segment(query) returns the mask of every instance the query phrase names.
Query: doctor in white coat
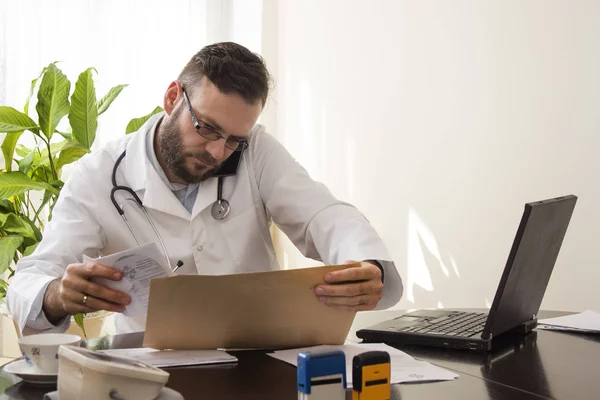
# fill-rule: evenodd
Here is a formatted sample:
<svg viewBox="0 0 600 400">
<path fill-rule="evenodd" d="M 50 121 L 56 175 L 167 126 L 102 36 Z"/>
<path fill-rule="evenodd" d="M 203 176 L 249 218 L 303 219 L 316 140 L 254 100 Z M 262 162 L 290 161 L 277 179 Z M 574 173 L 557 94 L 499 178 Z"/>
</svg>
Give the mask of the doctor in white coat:
<svg viewBox="0 0 600 400">
<path fill-rule="evenodd" d="M 121 315 L 131 300 L 128 295 L 90 281 L 94 276 L 120 281 L 122 273 L 106 266 L 82 261 L 83 255 L 94 258 L 155 241 L 173 266 L 179 263 L 178 274 L 229 274 L 279 269 L 269 228 L 274 221 L 306 256 L 330 265 L 359 260 L 362 266 L 333 273 L 324 277 L 326 284 L 315 288 L 315 296 L 329 306 L 359 311 L 386 308 L 398 302 L 402 293 L 402 282 L 383 243 L 364 216 L 351 205 L 335 199 L 325 186 L 312 180 L 307 173 L 275 139 L 256 123 L 268 96 L 270 78 L 262 59 L 241 46 L 233 43 L 218 43 L 204 48 L 191 59 L 176 81 L 170 84 L 164 96 L 164 112 L 153 117 L 137 132 L 114 141 L 106 147 L 81 159 L 63 188 L 41 242 L 34 253 L 19 262 L 8 292 L 9 309 L 21 330 L 64 331 L 68 326 L 71 314 L 106 310 L 118 313 L 115 322 L 119 333 L 145 330 L 145 318 L 132 318 Z M 115 192 L 112 201 L 111 190 L 116 186 L 126 188 Z M 129 223 L 124 222 L 118 209 L 123 211 Z"/>
</svg>

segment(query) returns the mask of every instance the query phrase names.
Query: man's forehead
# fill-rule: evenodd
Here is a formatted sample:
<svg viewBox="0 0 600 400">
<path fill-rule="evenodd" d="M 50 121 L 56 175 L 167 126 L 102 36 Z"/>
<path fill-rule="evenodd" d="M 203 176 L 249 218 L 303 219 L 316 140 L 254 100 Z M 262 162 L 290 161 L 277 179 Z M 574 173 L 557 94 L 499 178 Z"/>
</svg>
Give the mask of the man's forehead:
<svg viewBox="0 0 600 400">
<path fill-rule="evenodd" d="M 214 128 L 228 135 L 243 137 L 247 136 L 257 120 L 263 107 L 259 101 L 255 104 L 250 104 L 237 93 L 226 94 L 221 92 L 209 81 L 209 85 L 204 85 L 200 86 L 190 99 L 193 110 L 197 117 Z"/>
</svg>

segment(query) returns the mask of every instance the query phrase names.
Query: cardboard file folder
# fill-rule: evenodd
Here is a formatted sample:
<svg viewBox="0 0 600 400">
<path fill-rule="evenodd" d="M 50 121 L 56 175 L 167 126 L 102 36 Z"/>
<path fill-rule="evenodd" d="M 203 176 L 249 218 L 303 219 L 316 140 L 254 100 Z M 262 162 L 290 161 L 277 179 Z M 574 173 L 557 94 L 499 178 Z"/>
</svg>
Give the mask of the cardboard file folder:
<svg viewBox="0 0 600 400">
<path fill-rule="evenodd" d="M 337 310 L 320 302 L 314 292 L 316 286 L 324 283 L 325 273 L 361 265 L 360 264 L 344 265 L 228 275 L 185 275 L 154 279 L 151 283 L 144 346 L 157 349 L 280 348 L 301 347 L 325 344 L 343 344 L 353 321 L 355 312 Z"/>
</svg>

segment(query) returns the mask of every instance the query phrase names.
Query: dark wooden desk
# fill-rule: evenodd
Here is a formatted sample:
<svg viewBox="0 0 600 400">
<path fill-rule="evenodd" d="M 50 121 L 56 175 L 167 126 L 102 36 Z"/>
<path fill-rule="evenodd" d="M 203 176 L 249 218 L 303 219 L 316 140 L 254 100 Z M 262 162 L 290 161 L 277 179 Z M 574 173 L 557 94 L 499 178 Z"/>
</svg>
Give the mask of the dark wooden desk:
<svg viewBox="0 0 600 400">
<path fill-rule="evenodd" d="M 492 352 L 485 354 L 452 349 L 432 348 L 417 346 L 393 346 L 417 358 L 460 373 L 459 381 L 469 376 L 517 389 L 523 393 L 534 394 L 543 398 L 560 399 L 600 399 L 600 335 L 559 332 L 536 329 L 526 336 L 499 336 Z M 356 317 L 349 336 L 350 341 L 360 341 L 353 333 L 359 329 L 394 317 L 402 313 L 395 311 L 379 311 L 381 312 L 361 313 Z M 548 318 L 570 314 L 564 312 L 540 311 L 539 318 Z M 472 398 L 488 398 L 480 395 Z M 469 311 L 485 311 L 483 310 L 465 310 Z"/>
<path fill-rule="evenodd" d="M 600 373 L 596 363 L 600 361 L 600 336 L 551 332 L 539 330 L 524 337 L 509 337 L 498 343 L 498 347 L 491 354 L 478 354 L 457 350 L 402 346 L 397 347 L 416 357 L 454 371 L 461 375 L 456 381 L 393 385 L 392 399 L 509 399 L 522 400 L 545 399 L 600 399 Z M 240 359 L 236 365 L 196 367 L 185 367 L 165 369 L 171 374 L 167 386 L 179 391 L 186 399 L 261 399 L 296 399 L 296 368 L 269 357 L 262 351 L 233 352 Z M 144 337 L 142 333 L 112 336 L 89 341 L 86 345 L 91 348 L 128 348 L 141 346 Z M 42 395 L 53 388 L 36 388 L 19 383 L 3 390 L 8 399 L 42 399 Z M 353 330 L 399 315 L 398 311 L 359 313 L 353 326 Z M 560 314 L 547 312 L 539 314 L 542 318 Z M 352 331 L 349 340 L 357 340 Z M 351 398 L 349 391 L 346 399 Z"/>
</svg>

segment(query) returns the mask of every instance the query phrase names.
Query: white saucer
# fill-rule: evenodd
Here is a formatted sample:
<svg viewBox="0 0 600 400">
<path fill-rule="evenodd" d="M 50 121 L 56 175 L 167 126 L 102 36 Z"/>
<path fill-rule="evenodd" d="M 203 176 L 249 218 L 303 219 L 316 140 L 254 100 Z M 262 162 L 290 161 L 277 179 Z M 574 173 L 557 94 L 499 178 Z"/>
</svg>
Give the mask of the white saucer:
<svg viewBox="0 0 600 400">
<path fill-rule="evenodd" d="M 37 385 L 56 385 L 58 374 L 56 373 L 45 373 L 39 372 L 33 367 L 29 366 L 24 359 L 19 359 L 5 365 L 2 369 L 7 373 L 16 375 L 28 384 Z"/>
<path fill-rule="evenodd" d="M 184 397 L 178 392 L 174 390 L 169 388 L 163 387 L 160 392 L 158 397 L 154 400 L 184 400 Z M 46 400 L 59 400 L 58 391 L 53 391 L 46 394 L 43 399 Z"/>
</svg>

